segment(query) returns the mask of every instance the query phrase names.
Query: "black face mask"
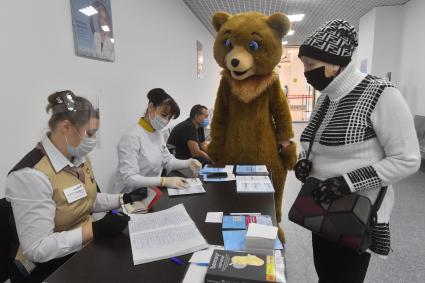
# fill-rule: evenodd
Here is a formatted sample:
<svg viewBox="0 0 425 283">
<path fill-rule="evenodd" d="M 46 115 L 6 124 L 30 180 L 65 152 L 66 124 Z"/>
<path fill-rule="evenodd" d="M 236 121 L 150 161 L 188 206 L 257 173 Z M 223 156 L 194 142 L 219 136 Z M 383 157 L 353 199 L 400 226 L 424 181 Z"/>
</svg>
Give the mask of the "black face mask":
<svg viewBox="0 0 425 283">
<path fill-rule="evenodd" d="M 324 89 L 333 81 L 334 77 L 329 77 L 329 78 L 325 76 L 325 67 L 323 66 L 306 72 L 304 72 L 307 82 L 311 85 L 316 89 L 320 91 Z"/>
</svg>

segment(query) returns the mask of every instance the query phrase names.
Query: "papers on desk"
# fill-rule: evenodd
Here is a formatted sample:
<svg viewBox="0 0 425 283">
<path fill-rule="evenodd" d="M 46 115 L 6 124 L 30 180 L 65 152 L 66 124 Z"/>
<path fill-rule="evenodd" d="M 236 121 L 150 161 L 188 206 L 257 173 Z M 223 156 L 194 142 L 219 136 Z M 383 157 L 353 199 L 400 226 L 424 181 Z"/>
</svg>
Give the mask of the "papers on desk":
<svg viewBox="0 0 425 283">
<path fill-rule="evenodd" d="M 182 204 L 180 204 L 168 209 L 153 213 L 141 215 L 131 215 L 131 221 L 129 221 L 129 228 L 131 245 L 134 265 L 150 262 L 191 253 L 209 247 L 209 246 L 199 231 Z"/>
<path fill-rule="evenodd" d="M 204 183 L 205 182 L 221 182 L 234 181 L 235 179 L 235 175 L 233 174 L 234 166 L 235 165 L 227 165 L 223 167 L 214 167 L 210 165 L 206 165 L 201 169 L 200 174 L 202 175 Z M 226 177 L 219 176 L 221 177 L 212 177 L 207 175 L 211 174 L 215 174 L 213 173 L 227 173 Z"/>
<path fill-rule="evenodd" d="M 190 264 L 186 272 L 186 274 L 182 282 L 183 283 L 205 283 L 205 277 L 211 257 L 215 249 L 218 250 L 222 250 L 225 248 L 222 246 L 218 246 L 212 245 L 207 249 L 203 250 L 193 253 L 191 259 L 189 260 Z"/>
<path fill-rule="evenodd" d="M 258 175 L 265 176 L 269 175 L 266 165 L 237 165 L 236 168 L 236 175 Z"/>
<path fill-rule="evenodd" d="M 222 223 L 223 216 L 223 212 L 208 212 L 206 218 L 205 222 L 208 223 Z"/>
<path fill-rule="evenodd" d="M 247 231 L 248 230 L 224 230 L 226 231 L 222 231 L 225 250 L 238 251 L 245 251 L 246 247 L 245 244 L 246 238 L 245 238 Z M 275 243 L 274 249 L 279 250 L 283 249 L 283 245 L 282 244 L 278 238 L 276 238 Z"/>
<path fill-rule="evenodd" d="M 201 250 L 193 253 L 193 254 L 189 261 L 191 263 L 203 264 L 207 264 L 209 263 L 214 250 L 214 249 L 218 249 L 223 250 L 224 248 L 223 246 L 215 245 L 210 245 L 207 249 Z"/>
<path fill-rule="evenodd" d="M 267 253 L 273 251 L 275 246 L 276 240 L 277 238 L 278 228 L 274 226 L 264 225 L 255 223 L 251 223 L 248 228 L 245 239 L 245 252 L 261 252 Z"/>
<path fill-rule="evenodd" d="M 236 184 L 237 192 L 240 193 L 274 193 L 274 190 L 273 185 L 269 177 L 270 176 L 236 176 Z"/>
<path fill-rule="evenodd" d="M 223 167 L 214 167 L 210 165 L 206 165 L 201 169 L 200 174 L 219 173 L 224 172 L 230 174 L 228 173 L 233 173 L 234 167 L 233 165 L 227 165 Z"/>
<path fill-rule="evenodd" d="M 206 192 L 200 179 L 198 178 L 187 178 L 186 180 L 188 183 L 188 187 L 183 189 L 179 189 L 169 188 L 167 189 L 169 197 L 170 196 L 185 195 L 206 193 Z"/>
<path fill-rule="evenodd" d="M 222 229 L 226 230 L 229 229 L 242 230 L 247 229 L 249 224 L 252 223 L 256 223 L 260 224 L 273 226 L 272 220 L 271 216 L 267 215 L 224 215 L 223 220 Z"/>
<path fill-rule="evenodd" d="M 225 182 L 232 181 L 236 180 L 236 176 L 232 173 L 228 173 L 227 171 L 227 177 L 208 177 L 208 175 L 206 174 L 202 174 L 203 180 L 205 182 Z"/>
</svg>

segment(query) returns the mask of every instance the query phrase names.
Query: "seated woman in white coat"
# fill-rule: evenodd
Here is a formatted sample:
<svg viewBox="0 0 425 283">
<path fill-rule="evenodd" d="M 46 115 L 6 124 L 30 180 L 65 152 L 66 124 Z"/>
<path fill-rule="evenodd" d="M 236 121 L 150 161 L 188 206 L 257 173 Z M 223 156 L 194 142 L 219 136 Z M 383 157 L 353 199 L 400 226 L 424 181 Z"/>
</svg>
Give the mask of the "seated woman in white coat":
<svg viewBox="0 0 425 283">
<path fill-rule="evenodd" d="M 194 159 L 180 160 L 175 158 L 169 151 L 160 130 L 166 127 L 170 120 L 178 117 L 180 113 L 180 109 L 174 99 L 161 88 L 156 88 L 149 91 L 147 95 L 149 102 L 144 117 L 140 118 L 139 122 L 122 137 L 117 147 L 118 155 L 118 169 L 115 177 L 114 188 L 116 192 L 127 192 L 142 187 L 162 186 L 173 188 L 185 188 L 187 185 L 186 179 L 179 177 L 161 177 L 164 167 L 168 173 L 175 170 L 190 169 L 195 176 L 197 176 L 201 167 L 201 163 Z"/>
</svg>

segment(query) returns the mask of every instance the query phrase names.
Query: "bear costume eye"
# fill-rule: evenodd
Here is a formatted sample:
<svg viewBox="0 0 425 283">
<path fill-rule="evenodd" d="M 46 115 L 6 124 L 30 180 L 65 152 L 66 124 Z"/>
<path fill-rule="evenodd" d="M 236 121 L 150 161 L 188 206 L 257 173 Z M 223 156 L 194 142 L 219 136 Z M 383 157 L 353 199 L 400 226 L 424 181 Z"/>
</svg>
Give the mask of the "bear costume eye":
<svg viewBox="0 0 425 283">
<path fill-rule="evenodd" d="M 259 46 L 258 42 L 257 42 L 253 40 L 253 42 L 252 40 L 249 44 L 249 49 L 252 51 L 256 51 L 259 47 Z"/>
<path fill-rule="evenodd" d="M 230 39 L 226 39 L 224 43 L 225 43 L 225 45 L 229 50 L 233 48 L 233 44 L 231 40 Z"/>
</svg>

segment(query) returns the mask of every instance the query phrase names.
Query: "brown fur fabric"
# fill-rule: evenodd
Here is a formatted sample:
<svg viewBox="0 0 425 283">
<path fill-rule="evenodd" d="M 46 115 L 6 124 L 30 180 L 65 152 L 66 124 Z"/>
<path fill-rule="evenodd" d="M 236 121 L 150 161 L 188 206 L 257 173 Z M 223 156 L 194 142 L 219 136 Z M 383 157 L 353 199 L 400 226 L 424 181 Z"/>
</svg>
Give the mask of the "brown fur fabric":
<svg viewBox="0 0 425 283">
<path fill-rule="evenodd" d="M 247 103 L 249 102 L 263 93 L 265 89 L 269 87 L 274 81 L 279 80 L 278 74 L 274 72 L 270 74 L 266 75 L 253 76 L 241 81 L 233 79 L 230 74 L 227 70 L 223 70 L 222 75 L 224 77 L 229 81 L 231 92 L 239 98 L 242 102 Z"/>
<path fill-rule="evenodd" d="M 282 158 L 278 153 L 278 141 L 290 140 L 293 136 L 292 123 L 288 103 L 280 84 L 279 78 L 273 70 L 280 59 L 282 53 L 281 38 L 289 28 L 289 22 L 284 15 L 275 15 L 268 17 L 258 13 L 249 13 L 232 16 L 222 13 L 217 13 L 213 19 L 213 24 L 218 33 L 214 47 L 214 54 L 218 64 L 224 68 L 217 95 L 211 129 L 212 142 L 208 145 L 208 154 L 216 162 L 220 164 L 239 164 L 256 165 L 265 164 L 271 171 L 271 176 L 275 191 L 275 205 L 277 221 L 281 221 L 281 212 L 283 192 L 287 171 L 292 169 L 296 161 L 296 150 L 294 142 L 287 148 Z M 255 40 L 259 42 L 260 49 L 254 51 L 245 47 L 252 55 L 254 59 L 256 74 L 242 80 L 237 80 L 232 77 L 224 61 L 228 51 L 223 43 L 229 37 L 239 46 L 247 46 L 250 41 Z M 279 238 L 284 242 L 283 230 L 279 229 Z"/>
</svg>

